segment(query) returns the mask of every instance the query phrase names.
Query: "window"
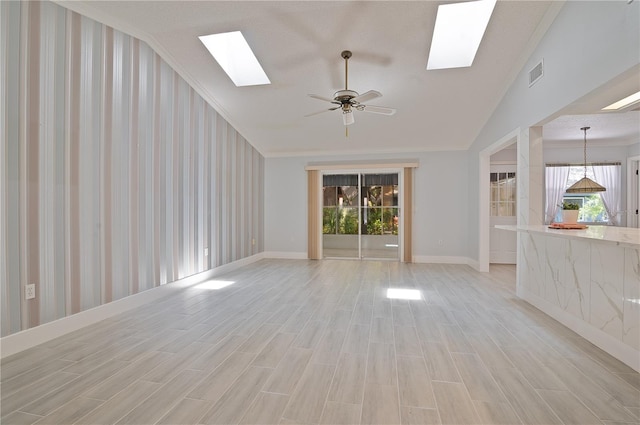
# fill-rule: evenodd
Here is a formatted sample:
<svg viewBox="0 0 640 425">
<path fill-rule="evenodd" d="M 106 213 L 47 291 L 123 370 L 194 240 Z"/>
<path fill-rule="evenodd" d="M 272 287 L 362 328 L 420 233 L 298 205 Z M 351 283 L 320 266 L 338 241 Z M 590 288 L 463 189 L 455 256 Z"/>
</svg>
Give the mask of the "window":
<svg viewBox="0 0 640 425">
<path fill-rule="evenodd" d="M 381 185 L 365 182 L 372 185 L 362 187 L 362 205 L 365 207 L 362 212 L 364 221 L 363 234 L 374 235 L 391 234 L 398 235 L 398 186 L 396 180 L 395 184 Z M 370 175 L 365 177 L 371 177 Z"/>
<path fill-rule="evenodd" d="M 362 174 L 362 189 L 358 200 L 358 175 L 324 175 L 323 180 L 323 234 L 338 234 L 357 235 L 360 225 L 362 235 L 398 235 L 398 217 L 399 213 L 398 198 L 398 174 Z M 362 223 L 359 224 L 358 208 L 362 217 Z"/>
<path fill-rule="evenodd" d="M 358 196 L 357 176 L 354 185 L 334 186 L 323 186 L 323 234 L 358 234 L 358 213 L 357 194 Z M 347 179 L 353 176 L 345 176 Z M 344 183 L 354 183 L 354 182 L 341 182 Z M 344 176 L 335 176 L 339 178 Z"/>
<path fill-rule="evenodd" d="M 582 223 L 605 224 L 619 225 L 619 219 L 621 198 L 620 193 L 620 179 L 621 163 L 598 163 L 587 167 L 587 177 L 605 186 L 606 192 L 587 194 L 566 193 L 565 190 L 579 180 L 584 177 L 585 171 L 583 165 L 560 164 L 546 164 L 546 207 L 547 223 L 554 221 L 562 221 L 562 210 L 557 206 L 564 202 L 572 203 L 580 205 L 578 221 Z"/>
<path fill-rule="evenodd" d="M 579 211 L 578 222 L 585 223 L 598 223 L 603 224 L 609 222 L 609 218 L 600 194 L 587 194 L 583 195 L 575 194 L 566 194 L 563 198 L 563 202 L 574 204 L 578 204 L 580 207 Z M 554 221 L 558 222 L 562 222 L 562 211 L 559 207 Z"/>
<path fill-rule="evenodd" d="M 495 216 L 512 217 L 516 215 L 516 178 L 515 173 L 511 172 L 490 172 L 491 196 L 491 216 Z"/>
</svg>

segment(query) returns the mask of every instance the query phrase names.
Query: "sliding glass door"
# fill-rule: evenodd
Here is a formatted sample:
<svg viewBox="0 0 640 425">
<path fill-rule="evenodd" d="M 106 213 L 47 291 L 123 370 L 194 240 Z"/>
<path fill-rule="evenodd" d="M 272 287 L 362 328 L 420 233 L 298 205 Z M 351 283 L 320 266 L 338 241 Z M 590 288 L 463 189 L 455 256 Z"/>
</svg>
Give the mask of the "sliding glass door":
<svg viewBox="0 0 640 425">
<path fill-rule="evenodd" d="M 323 257 L 329 257 L 360 258 L 359 224 L 360 220 L 359 201 L 359 174 L 343 174 L 339 175 L 323 175 Z"/>
<path fill-rule="evenodd" d="M 398 174 L 361 174 L 361 195 L 362 199 L 361 258 L 390 258 L 399 259 L 399 253 L 398 235 L 399 223 L 398 183 Z"/>
<path fill-rule="evenodd" d="M 398 173 L 373 174 L 324 174 L 323 182 L 323 256 L 331 258 L 399 259 L 398 233 L 400 212 L 398 190 Z"/>
</svg>

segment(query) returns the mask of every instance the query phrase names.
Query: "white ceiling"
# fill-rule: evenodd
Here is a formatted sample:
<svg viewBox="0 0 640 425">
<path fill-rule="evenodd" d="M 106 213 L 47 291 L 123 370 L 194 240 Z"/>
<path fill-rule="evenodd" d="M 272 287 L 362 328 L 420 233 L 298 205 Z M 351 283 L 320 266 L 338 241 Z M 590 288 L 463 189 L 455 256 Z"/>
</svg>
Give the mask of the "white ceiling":
<svg viewBox="0 0 640 425">
<path fill-rule="evenodd" d="M 468 149 L 537 42 L 539 37 L 559 8 L 550 1 L 498 1 L 472 68 L 426 71 L 426 63 L 438 4 L 444 2 L 428 1 L 253 1 L 60 1 L 67 7 L 145 40 L 175 68 L 237 129 L 265 156 L 335 153 L 389 152 Z M 272 85 L 236 88 L 199 41 L 197 35 L 241 30 L 272 81 Z M 369 104 L 397 108 L 394 117 L 357 112 L 346 139 L 339 110 L 304 118 L 304 116 L 332 105 L 307 97 L 310 93 L 328 97 L 344 86 L 344 63 L 339 53 L 346 48 L 354 53 L 349 65 L 349 88 L 360 93 L 374 89 L 384 95 Z M 581 137 L 579 119 L 554 122 L 553 138 Z"/>
<path fill-rule="evenodd" d="M 556 146 L 572 146 L 577 144 L 583 145 L 584 133 L 580 128 L 585 127 L 591 127 L 587 132 L 587 140 L 589 146 L 629 145 L 631 141 L 637 141 L 640 133 L 640 111 L 630 111 L 625 113 L 608 113 L 577 115 L 563 115 L 543 127 L 543 136 L 545 143 L 552 144 Z"/>
</svg>

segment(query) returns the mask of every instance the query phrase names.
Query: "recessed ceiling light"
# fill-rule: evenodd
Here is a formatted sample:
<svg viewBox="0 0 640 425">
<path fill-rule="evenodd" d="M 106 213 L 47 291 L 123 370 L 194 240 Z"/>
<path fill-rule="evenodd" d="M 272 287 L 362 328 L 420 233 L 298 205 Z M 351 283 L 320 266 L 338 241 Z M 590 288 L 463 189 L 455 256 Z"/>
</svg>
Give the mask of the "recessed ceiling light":
<svg viewBox="0 0 640 425">
<path fill-rule="evenodd" d="M 214 58 L 232 80 L 237 87 L 246 86 L 270 84 L 270 81 L 245 39 L 240 31 L 224 33 L 214 34 L 198 37 Z"/>
<path fill-rule="evenodd" d="M 471 66 L 495 6 L 497 0 L 482 0 L 476 1 L 440 5 L 438 9 L 432 42 L 427 65 L 427 70 L 466 67 Z"/>
<path fill-rule="evenodd" d="M 640 91 L 637 92 L 618 101 L 602 109 L 603 110 L 618 110 L 626 107 L 632 104 L 640 101 Z"/>
</svg>

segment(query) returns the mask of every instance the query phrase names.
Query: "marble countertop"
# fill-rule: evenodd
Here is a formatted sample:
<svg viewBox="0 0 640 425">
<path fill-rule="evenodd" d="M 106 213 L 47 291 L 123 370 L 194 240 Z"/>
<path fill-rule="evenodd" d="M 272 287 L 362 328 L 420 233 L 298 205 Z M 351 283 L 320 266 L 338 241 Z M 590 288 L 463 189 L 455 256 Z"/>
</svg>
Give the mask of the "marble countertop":
<svg viewBox="0 0 640 425">
<path fill-rule="evenodd" d="M 609 226 L 590 226 L 586 229 L 575 230 L 557 229 L 552 229 L 545 225 L 496 225 L 495 228 L 512 231 L 543 234 L 551 236 L 558 236 L 573 239 L 577 239 L 582 240 L 586 239 L 594 241 L 609 243 L 637 249 L 640 248 L 640 228 L 633 228 Z"/>
</svg>

